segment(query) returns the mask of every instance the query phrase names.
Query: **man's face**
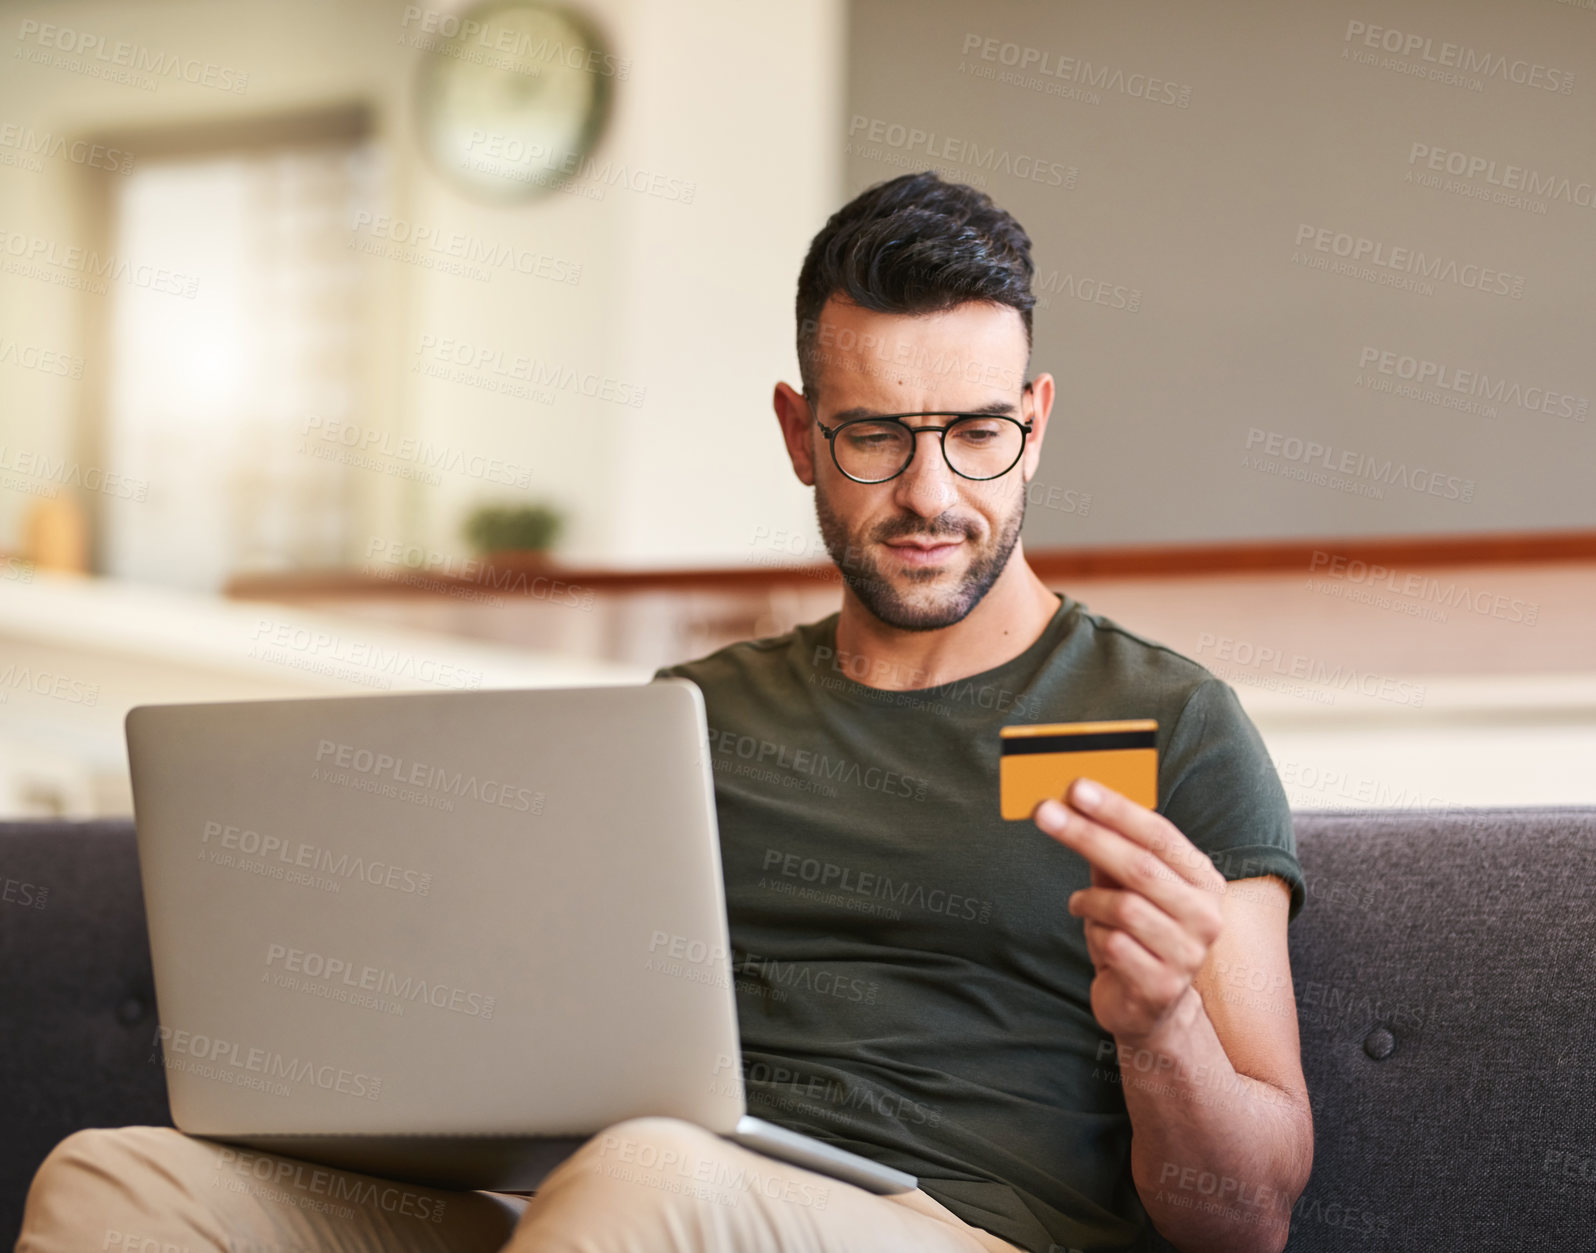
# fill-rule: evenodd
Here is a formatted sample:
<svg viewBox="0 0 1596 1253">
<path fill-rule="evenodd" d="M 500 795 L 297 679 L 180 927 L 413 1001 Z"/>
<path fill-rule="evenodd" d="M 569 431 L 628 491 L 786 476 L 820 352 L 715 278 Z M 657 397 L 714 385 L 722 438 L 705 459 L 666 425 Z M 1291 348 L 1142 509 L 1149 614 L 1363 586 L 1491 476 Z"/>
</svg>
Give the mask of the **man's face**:
<svg viewBox="0 0 1596 1253">
<path fill-rule="evenodd" d="M 1002 574 L 1017 543 L 1025 509 L 1025 486 L 1036 470 L 1052 379 L 1041 376 L 1031 394 L 1023 391 L 1027 351 L 1021 315 L 1007 306 L 971 302 L 941 313 L 911 316 L 878 313 L 832 298 L 823 309 L 816 339 L 818 387 L 815 415 L 827 428 L 853 417 L 913 413 L 936 414 L 904 419 L 911 426 L 946 426 L 949 412 L 1005 412 L 1021 421 L 1039 418 L 1018 465 L 999 478 L 979 482 L 955 475 L 944 459 L 937 434 L 917 434 L 913 460 L 898 478 L 866 485 L 845 477 L 833 461 L 828 442 L 799 400 L 782 422 L 799 479 L 813 483 L 817 516 L 824 543 L 854 594 L 882 623 L 904 630 L 933 630 L 958 623 L 976 606 Z M 784 404 L 778 387 L 778 413 Z"/>
</svg>

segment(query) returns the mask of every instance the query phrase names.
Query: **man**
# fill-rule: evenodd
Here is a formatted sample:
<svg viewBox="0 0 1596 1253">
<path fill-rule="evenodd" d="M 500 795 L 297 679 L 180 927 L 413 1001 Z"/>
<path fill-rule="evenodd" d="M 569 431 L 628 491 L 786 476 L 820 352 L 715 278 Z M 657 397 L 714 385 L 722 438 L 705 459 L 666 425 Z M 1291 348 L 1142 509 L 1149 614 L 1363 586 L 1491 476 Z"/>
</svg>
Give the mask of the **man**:
<svg viewBox="0 0 1596 1253">
<path fill-rule="evenodd" d="M 151 1129 L 80 1133 L 60 1145 L 36 1178 L 20 1250 L 139 1246 L 140 1232 L 187 1248 L 272 1247 L 582 1250 L 592 1253 L 792 1253 L 809 1249 L 1059 1253 L 1071 1249 L 1279 1250 L 1312 1162 L 1312 1125 L 1300 1064 L 1285 928 L 1304 900 L 1286 800 L 1259 738 L 1229 687 L 1198 665 L 1048 590 L 1025 562 L 1019 532 L 1055 396 L 1051 375 L 1029 376 L 1032 267 L 1026 233 L 982 193 L 921 173 L 874 186 L 834 215 L 812 244 L 798 283 L 798 349 L 804 391 L 778 383 L 773 402 L 795 474 L 813 489 L 821 533 L 845 581 L 842 611 L 818 622 L 660 671 L 697 682 L 708 707 L 749 1111 L 919 1175 L 918 1191 L 884 1198 L 750 1153 L 675 1119 L 632 1119 L 597 1135 L 524 1206 L 484 1194 L 410 1193 L 445 1221 L 414 1223 L 372 1205 L 335 1216 L 250 1187 L 218 1190 L 214 1178 L 299 1179 L 282 1161 Z M 1134 718 L 1158 720 L 1158 811 L 1084 781 L 1022 822 L 999 817 L 996 780 L 1001 725 Z"/>
</svg>

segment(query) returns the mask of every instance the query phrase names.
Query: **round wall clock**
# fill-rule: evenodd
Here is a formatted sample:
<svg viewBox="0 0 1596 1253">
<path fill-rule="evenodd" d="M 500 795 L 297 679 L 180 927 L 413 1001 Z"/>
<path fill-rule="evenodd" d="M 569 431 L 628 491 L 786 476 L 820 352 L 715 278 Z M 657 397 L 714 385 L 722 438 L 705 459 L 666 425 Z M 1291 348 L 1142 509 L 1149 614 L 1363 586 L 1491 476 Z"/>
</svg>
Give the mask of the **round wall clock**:
<svg viewBox="0 0 1596 1253">
<path fill-rule="evenodd" d="M 627 68 L 606 50 L 594 25 L 568 8 L 526 0 L 488 0 L 456 15 L 428 13 L 410 39 L 423 50 L 415 88 L 420 143 L 434 169 L 454 186 L 476 196 L 501 201 L 526 199 L 551 191 L 580 172 L 604 125 L 614 79 Z"/>
</svg>

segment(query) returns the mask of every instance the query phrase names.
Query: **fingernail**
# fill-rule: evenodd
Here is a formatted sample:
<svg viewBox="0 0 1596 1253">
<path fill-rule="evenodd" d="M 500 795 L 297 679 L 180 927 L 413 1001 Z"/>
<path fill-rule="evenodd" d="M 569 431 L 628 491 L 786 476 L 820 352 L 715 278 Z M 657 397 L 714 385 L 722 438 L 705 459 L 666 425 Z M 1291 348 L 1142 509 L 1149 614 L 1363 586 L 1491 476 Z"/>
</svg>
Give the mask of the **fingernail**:
<svg viewBox="0 0 1596 1253">
<path fill-rule="evenodd" d="M 1072 794 L 1073 802 L 1082 807 L 1092 807 L 1098 804 L 1102 798 L 1101 789 L 1093 782 L 1084 778 L 1076 781 Z"/>
<path fill-rule="evenodd" d="M 1057 800 L 1049 799 L 1040 804 L 1036 812 L 1036 818 L 1048 828 L 1057 828 L 1063 825 L 1067 817 L 1064 807 Z"/>
</svg>

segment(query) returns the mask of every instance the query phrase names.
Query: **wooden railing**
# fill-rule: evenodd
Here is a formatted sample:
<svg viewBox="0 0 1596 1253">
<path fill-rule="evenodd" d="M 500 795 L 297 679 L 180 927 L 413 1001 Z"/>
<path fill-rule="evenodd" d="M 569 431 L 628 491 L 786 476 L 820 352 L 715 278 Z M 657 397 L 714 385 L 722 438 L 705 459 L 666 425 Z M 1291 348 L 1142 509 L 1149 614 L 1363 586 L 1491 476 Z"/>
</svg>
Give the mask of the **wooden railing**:
<svg viewBox="0 0 1596 1253">
<path fill-rule="evenodd" d="M 1596 530 L 1431 536 L 1363 537 L 1173 546 L 1168 545 L 1035 550 L 1026 559 L 1039 576 L 1050 582 L 1089 577 L 1169 577 L 1275 571 L 1307 573 L 1335 559 L 1406 568 L 1474 564 L 1596 561 Z M 831 563 L 791 565 L 762 564 L 684 569 L 624 569 L 563 566 L 546 560 L 518 558 L 511 554 L 469 563 L 457 562 L 463 573 L 398 565 L 390 576 L 352 571 L 237 576 L 226 583 L 226 595 L 237 600 L 331 596 L 457 594 L 472 589 L 545 598 L 560 592 L 559 584 L 585 591 L 710 590 L 756 592 L 773 586 L 841 582 Z"/>
</svg>

